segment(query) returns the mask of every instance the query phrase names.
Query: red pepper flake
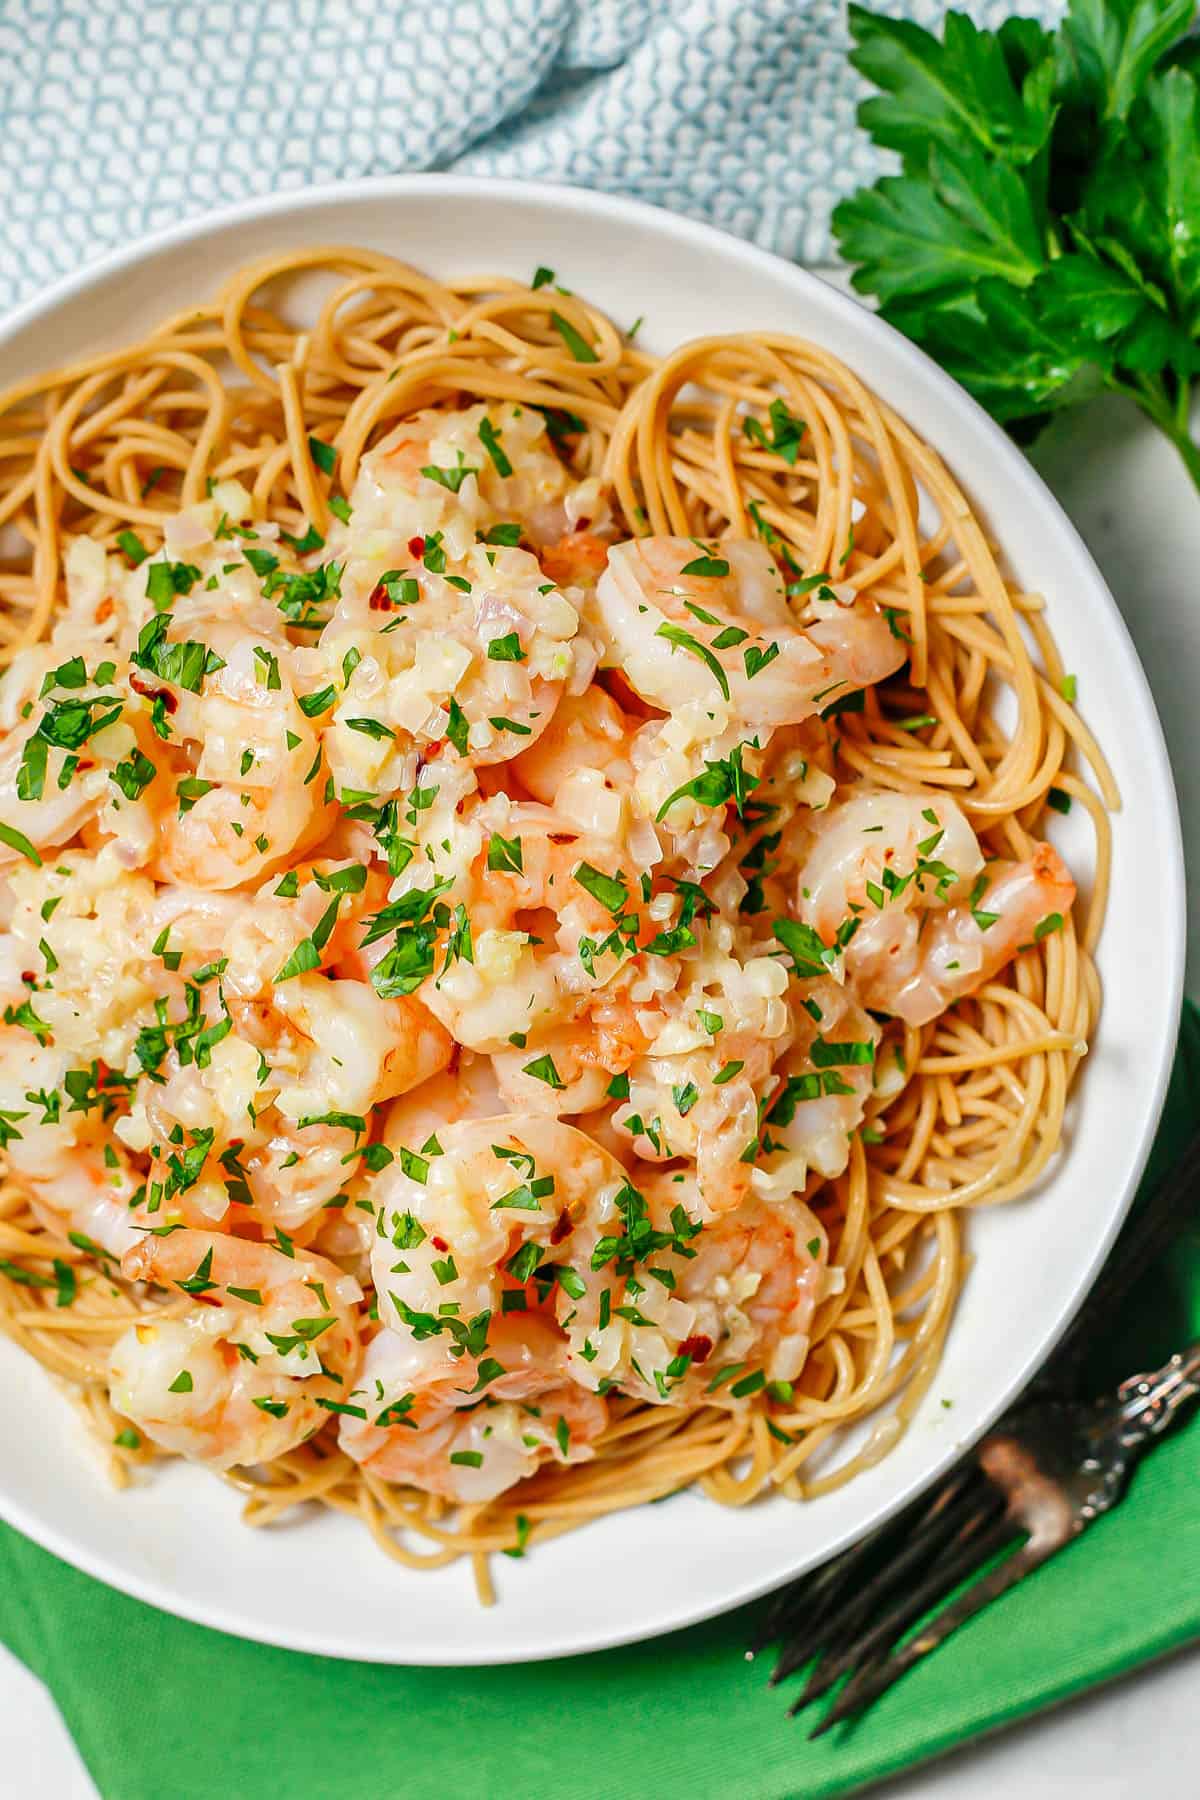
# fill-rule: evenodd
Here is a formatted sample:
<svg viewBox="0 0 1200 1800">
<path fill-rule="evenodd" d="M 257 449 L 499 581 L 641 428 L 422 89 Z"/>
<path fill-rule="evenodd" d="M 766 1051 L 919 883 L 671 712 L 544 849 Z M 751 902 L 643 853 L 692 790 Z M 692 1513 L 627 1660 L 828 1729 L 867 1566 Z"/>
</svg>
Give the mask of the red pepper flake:
<svg viewBox="0 0 1200 1800">
<path fill-rule="evenodd" d="M 701 1334 L 697 1334 L 682 1341 L 678 1348 L 678 1354 L 689 1356 L 695 1364 L 700 1365 L 707 1361 L 713 1348 L 712 1340 L 708 1336 Z"/>
<path fill-rule="evenodd" d="M 178 703 L 177 696 L 168 689 L 150 684 L 140 671 L 135 668 L 129 672 L 129 685 L 139 694 L 152 700 L 161 700 L 167 713 L 174 713 L 177 709 Z"/>
<path fill-rule="evenodd" d="M 439 1251 L 444 1253 L 449 1250 L 449 1245 L 444 1239 L 434 1234 L 430 1239 L 431 1245 Z"/>
<path fill-rule="evenodd" d="M 23 971 L 20 978 L 23 984 L 33 986 L 36 982 L 37 977 L 34 971 Z"/>
<path fill-rule="evenodd" d="M 391 601 L 384 585 L 381 581 L 371 591 L 368 601 L 369 609 L 386 611 L 391 610 Z"/>
<path fill-rule="evenodd" d="M 573 1223 L 566 1208 L 563 1208 L 550 1234 L 550 1244 L 555 1245 L 560 1243 L 571 1234 L 574 1228 Z"/>
<path fill-rule="evenodd" d="M 421 536 L 414 536 L 408 540 L 408 552 L 416 561 L 424 557 L 426 546 L 425 538 Z"/>
</svg>

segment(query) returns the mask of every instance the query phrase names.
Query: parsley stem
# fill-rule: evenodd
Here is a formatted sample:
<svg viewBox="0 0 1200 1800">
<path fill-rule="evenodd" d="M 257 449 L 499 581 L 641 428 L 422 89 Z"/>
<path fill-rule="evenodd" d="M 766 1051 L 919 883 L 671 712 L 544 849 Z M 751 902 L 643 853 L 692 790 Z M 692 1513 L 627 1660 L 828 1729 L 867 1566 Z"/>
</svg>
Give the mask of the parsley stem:
<svg viewBox="0 0 1200 1800">
<path fill-rule="evenodd" d="M 1182 377 L 1174 403 L 1170 398 L 1161 379 L 1140 375 L 1135 383 L 1111 376 L 1108 384 L 1111 389 L 1128 397 L 1174 446 L 1196 489 L 1200 493 L 1200 446 L 1192 437 L 1189 430 L 1191 393 L 1190 382 Z"/>
<path fill-rule="evenodd" d="M 1179 430 L 1190 435 L 1190 426 L 1192 391 L 1191 380 L 1182 374 L 1179 379 L 1175 411 L 1176 424 Z"/>
</svg>

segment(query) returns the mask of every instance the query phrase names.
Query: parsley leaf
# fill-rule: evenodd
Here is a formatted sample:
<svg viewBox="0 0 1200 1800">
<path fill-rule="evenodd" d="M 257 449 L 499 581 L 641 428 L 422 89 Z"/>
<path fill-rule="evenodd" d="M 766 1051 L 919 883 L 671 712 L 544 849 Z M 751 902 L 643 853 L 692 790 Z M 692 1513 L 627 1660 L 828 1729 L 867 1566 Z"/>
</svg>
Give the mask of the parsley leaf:
<svg viewBox="0 0 1200 1800">
<path fill-rule="evenodd" d="M 878 296 L 884 316 L 922 346 L 998 418 L 1027 438 L 1053 414 L 1102 388 L 1129 396 L 1169 438 L 1200 489 L 1200 449 L 1188 429 L 1188 394 L 1200 360 L 1200 63 L 1185 39 L 1194 17 L 1194 0 L 1071 0 L 1057 33 L 1014 17 L 994 33 L 979 30 L 961 13 L 947 12 L 940 39 L 911 23 L 850 7 L 854 67 L 882 92 L 864 102 L 859 118 L 878 144 L 899 154 L 903 168 L 843 202 L 834 213 L 834 230 L 860 290 Z"/>
</svg>

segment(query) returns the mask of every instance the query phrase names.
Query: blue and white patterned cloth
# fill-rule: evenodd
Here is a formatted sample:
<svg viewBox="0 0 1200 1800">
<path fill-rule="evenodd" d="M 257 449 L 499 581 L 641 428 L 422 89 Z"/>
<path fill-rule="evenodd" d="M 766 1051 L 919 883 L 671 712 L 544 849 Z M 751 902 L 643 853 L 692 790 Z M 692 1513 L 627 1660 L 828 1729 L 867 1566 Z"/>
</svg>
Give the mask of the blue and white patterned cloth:
<svg viewBox="0 0 1200 1800">
<path fill-rule="evenodd" d="M 575 183 L 634 195 L 725 227 L 792 258 L 818 263 L 830 257 L 829 212 L 838 199 L 877 174 L 882 165 L 853 120 L 862 85 L 848 64 L 845 0 L 348 0 L 0 0 L 0 309 L 140 234 L 232 201 L 340 178 L 433 168 Z M 1014 9 L 1049 18 L 1061 9 L 1057 0 L 964 0 L 976 20 L 992 24 Z M 876 8 L 934 25 L 946 10 L 940 0 L 872 0 Z"/>
</svg>

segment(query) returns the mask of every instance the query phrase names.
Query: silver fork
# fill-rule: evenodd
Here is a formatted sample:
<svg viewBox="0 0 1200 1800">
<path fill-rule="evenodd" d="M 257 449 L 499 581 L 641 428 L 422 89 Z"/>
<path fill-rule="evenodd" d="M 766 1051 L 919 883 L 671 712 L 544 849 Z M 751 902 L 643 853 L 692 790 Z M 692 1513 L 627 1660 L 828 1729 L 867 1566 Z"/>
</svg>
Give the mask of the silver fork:
<svg viewBox="0 0 1200 1800">
<path fill-rule="evenodd" d="M 1134 1463 L 1200 1390 L 1200 1339 L 1152 1372 L 1132 1375 L 1102 1399 L 1077 1397 L 1080 1363 L 1125 1293 L 1175 1232 L 1200 1183 L 1200 1135 L 1138 1214 L 1138 1235 L 1110 1258 L 1088 1301 L 1046 1367 L 1007 1417 L 925 1495 L 863 1540 L 783 1590 L 766 1613 L 748 1656 L 774 1641 L 782 1645 L 770 1682 L 772 1686 L 817 1659 L 790 1713 L 795 1714 L 847 1676 L 846 1684 L 810 1737 L 818 1737 L 842 1720 L 861 1713 L 964 1623 L 1062 1549 L 1122 1498 Z M 977 1571 L 985 1571 L 927 1620 L 924 1615 Z"/>
</svg>

